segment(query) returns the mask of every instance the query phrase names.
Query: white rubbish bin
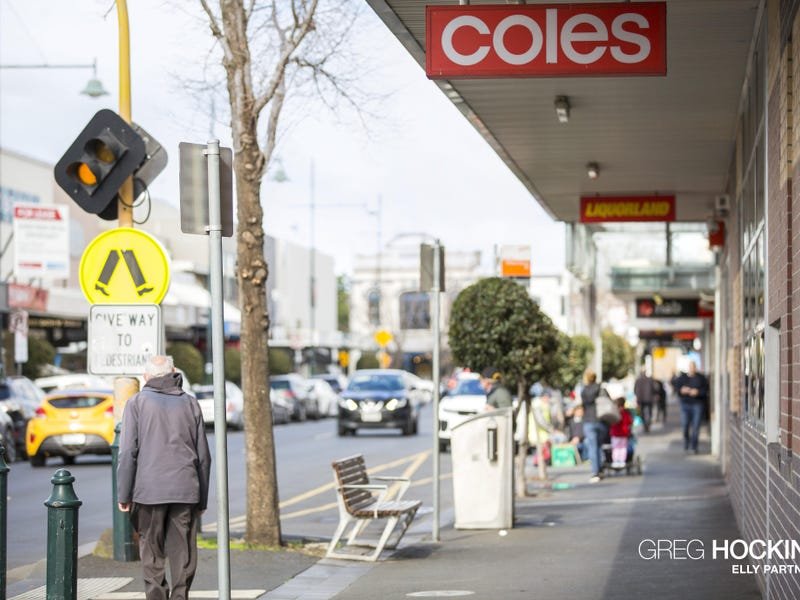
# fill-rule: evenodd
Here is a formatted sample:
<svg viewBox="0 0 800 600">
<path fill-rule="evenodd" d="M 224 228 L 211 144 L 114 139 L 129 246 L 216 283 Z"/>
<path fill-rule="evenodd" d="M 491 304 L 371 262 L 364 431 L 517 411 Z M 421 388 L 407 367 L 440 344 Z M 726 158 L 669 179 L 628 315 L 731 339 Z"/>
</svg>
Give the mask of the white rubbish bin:
<svg viewBox="0 0 800 600">
<path fill-rule="evenodd" d="M 451 452 L 455 517 L 455 529 L 512 529 L 514 514 L 512 415 L 511 407 L 478 414 L 454 427 L 451 436 Z"/>
</svg>

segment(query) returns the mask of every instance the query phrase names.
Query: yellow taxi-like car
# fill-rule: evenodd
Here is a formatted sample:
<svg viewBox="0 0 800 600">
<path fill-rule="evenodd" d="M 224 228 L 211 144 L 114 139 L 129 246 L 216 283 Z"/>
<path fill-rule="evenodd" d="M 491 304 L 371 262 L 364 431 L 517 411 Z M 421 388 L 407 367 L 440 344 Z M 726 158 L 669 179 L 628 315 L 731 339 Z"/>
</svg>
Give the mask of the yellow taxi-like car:
<svg viewBox="0 0 800 600">
<path fill-rule="evenodd" d="M 26 435 L 26 449 L 31 465 L 35 467 L 44 467 L 47 457 L 61 456 L 65 464 L 72 464 L 77 456 L 83 454 L 110 454 L 114 436 L 113 393 L 107 390 L 97 391 L 82 389 L 69 389 L 46 395 L 34 417 L 28 421 Z"/>
</svg>

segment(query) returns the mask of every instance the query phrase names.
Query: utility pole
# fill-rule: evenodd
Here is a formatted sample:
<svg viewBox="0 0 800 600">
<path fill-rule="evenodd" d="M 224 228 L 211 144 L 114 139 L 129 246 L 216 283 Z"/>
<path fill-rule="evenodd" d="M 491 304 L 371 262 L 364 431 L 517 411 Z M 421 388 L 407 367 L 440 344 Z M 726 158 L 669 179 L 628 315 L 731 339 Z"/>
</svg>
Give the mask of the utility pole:
<svg viewBox="0 0 800 600">
<path fill-rule="evenodd" d="M 315 314 L 316 310 L 315 285 L 315 168 L 314 161 L 312 158 L 310 168 L 310 222 L 309 277 L 310 337 L 311 354 L 310 371 L 310 375 L 314 374 L 316 366 L 316 323 Z"/>
</svg>

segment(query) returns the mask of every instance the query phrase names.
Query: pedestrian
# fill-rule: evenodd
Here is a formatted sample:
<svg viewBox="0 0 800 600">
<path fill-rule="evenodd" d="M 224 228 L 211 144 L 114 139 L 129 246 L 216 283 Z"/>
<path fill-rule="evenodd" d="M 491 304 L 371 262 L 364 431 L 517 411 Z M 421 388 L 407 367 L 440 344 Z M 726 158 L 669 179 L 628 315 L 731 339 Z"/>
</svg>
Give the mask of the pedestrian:
<svg viewBox="0 0 800 600">
<path fill-rule="evenodd" d="M 697 371 L 697 364 L 691 360 L 688 365 L 688 371 L 677 376 L 673 383 L 681 404 L 681 420 L 684 437 L 684 451 L 698 453 L 698 445 L 699 431 L 708 397 L 708 381 L 705 375 Z"/>
<path fill-rule="evenodd" d="M 182 376 L 175 371 L 171 356 L 156 355 L 149 358 L 145 368 L 143 389 L 127 402 L 122 419 L 117 470 L 117 494 L 120 511 L 129 512 L 134 529 L 138 532 L 146 600 L 187 600 L 197 565 L 197 533 L 198 517 L 207 507 L 211 461 L 201 409 L 196 399 L 182 390 Z M 165 560 L 170 564 L 171 590 L 165 578 Z"/>
<path fill-rule="evenodd" d="M 663 424 L 666 423 L 667 411 L 667 394 L 663 382 L 658 379 L 653 378 L 654 402 L 656 413 L 655 420 Z"/>
<path fill-rule="evenodd" d="M 602 445 L 608 434 L 607 426 L 598 419 L 596 403 L 601 391 L 601 386 L 597 381 L 597 377 L 594 371 L 588 368 L 584 374 L 584 386 L 581 392 L 581 401 L 584 409 L 583 424 L 584 439 L 591 466 L 592 473 L 590 479 L 591 484 L 601 481 L 602 451 Z"/>
<path fill-rule="evenodd" d="M 624 467 L 629 456 L 632 452 L 632 448 L 629 450 L 633 422 L 633 418 L 630 413 L 625 407 L 625 398 L 617 398 L 615 402 L 620 414 L 620 421 L 610 426 L 610 434 L 612 451 L 612 468 L 619 469 Z"/>
<path fill-rule="evenodd" d="M 653 406 L 654 400 L 654 381 L 644 368 L 634 383 L 634 392 L 643 422 L 645 433 L 649 432 L 652 419 Z"/>
<path fill-rule="evenodd" d="M 584 409 L 582 404 L 578 404 L 568 409 L 567 414 L 568 420 L 566 434 L 569 443 L 572 444 L 581 460 L 588 460 L 588 453 L 585 442 L 585 438 L 583 426 Z"/>
<path fill-rule="evenodd" d="M 486 410 L 506 408 L 511 408 L 513 403 L 510 391 L 502 384 L 500 371 L 494 367 L 487 367 L 481 372 L 480 379 L 480 383 L 487 395 L 486 404 Z"/>
</svg>

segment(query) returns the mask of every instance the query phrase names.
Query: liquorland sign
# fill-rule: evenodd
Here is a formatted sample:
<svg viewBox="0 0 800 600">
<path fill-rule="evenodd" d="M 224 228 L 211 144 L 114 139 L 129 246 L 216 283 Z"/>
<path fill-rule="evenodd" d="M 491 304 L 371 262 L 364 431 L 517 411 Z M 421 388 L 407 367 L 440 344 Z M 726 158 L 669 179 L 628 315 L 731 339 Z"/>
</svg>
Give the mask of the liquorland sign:
<svg viewBox="0 0 800 600">
<path fill-rule="evenodd" d="M 666 75 L 666 2 L 619 3 L 453 6 L 426 6 L 426 74 L 432 78 L 591 76 L 614 75 Z"/>
<path fill-rule="evenodd" d="M 675 196 L 624 196 L 622 197 L 582 197 L 580 207 L 580 222 L 586 223 L 605 222 L 670 222 L 675 220 Z"/>
</svg>

